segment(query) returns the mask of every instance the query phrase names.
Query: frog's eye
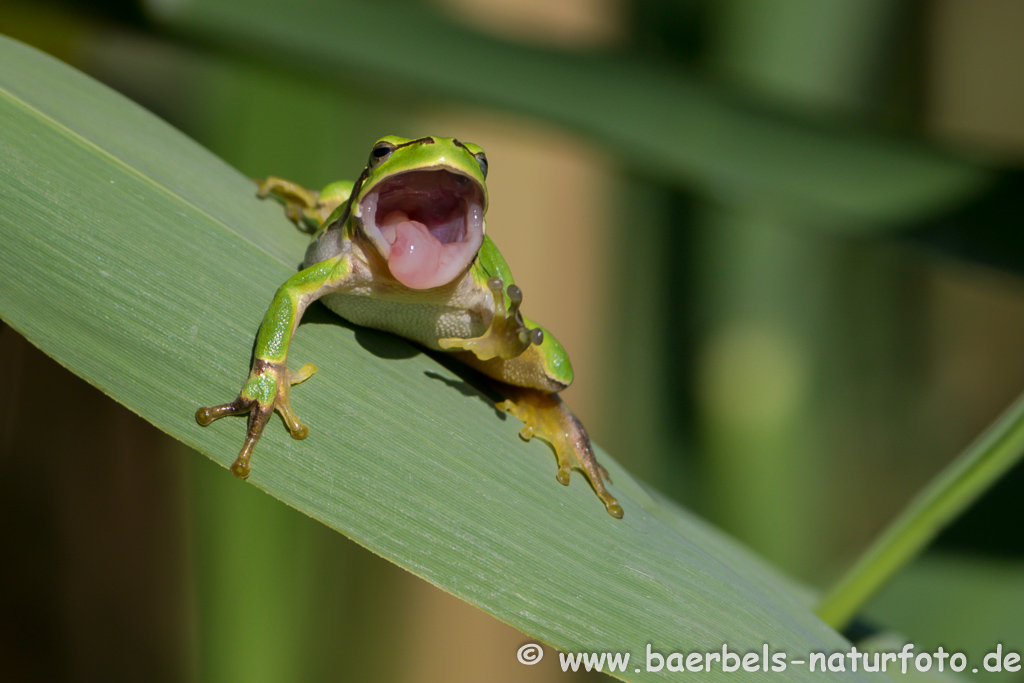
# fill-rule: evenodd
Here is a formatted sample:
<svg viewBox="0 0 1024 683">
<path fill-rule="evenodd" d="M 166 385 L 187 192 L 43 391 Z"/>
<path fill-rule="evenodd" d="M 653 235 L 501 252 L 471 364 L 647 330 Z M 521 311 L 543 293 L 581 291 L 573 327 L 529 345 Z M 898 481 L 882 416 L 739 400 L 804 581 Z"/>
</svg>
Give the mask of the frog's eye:
<svg viewBox="0 0 1024 683">
<path fill-rule="evenodd" d="M 488 162 L 486 156 L 483 152 L 474 155 L 480 167 L 483 177 L 486 178 L 488 171 Z"/>
<path fill-rule="evenodd" d="M 375 145 L 371 152 L 369 162 L 371 166 L 376 165 L 388 158 L 395 149 L 395 145 L 382 141 Z"/>
</svg>

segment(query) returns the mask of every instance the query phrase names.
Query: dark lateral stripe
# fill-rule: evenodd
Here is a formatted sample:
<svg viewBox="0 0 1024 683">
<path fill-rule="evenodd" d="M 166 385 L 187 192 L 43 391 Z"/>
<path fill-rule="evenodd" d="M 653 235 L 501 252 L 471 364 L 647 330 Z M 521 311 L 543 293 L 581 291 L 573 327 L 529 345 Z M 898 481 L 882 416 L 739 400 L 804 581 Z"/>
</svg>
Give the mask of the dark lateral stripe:
<svg viewBox="0 0 1024 683">
<path fill-rule="evenodd" d="M 434 144 L 436 143 L 435 139 L 431 136 L 427 136 L 422 138 L 405 142 L 395 146 L 395 149 L 399 149 L 403 147 L 421 143 L 428 144 Z"/>
</svg>

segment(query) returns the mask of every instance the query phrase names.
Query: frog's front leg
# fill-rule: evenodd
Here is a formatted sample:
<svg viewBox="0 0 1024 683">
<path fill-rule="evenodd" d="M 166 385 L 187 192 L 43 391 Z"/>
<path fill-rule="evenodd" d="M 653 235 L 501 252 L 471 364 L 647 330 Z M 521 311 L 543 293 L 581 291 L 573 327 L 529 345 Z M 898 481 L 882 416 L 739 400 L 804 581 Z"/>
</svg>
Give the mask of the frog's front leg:
<svg viewBox="0 0 1024 683">
<path fill-rule="evenodd" d="M 309 429 L 302 424 L 290 406 L 289 390 L 291 385 L 304 381 L 317 371 L 314 365 L 308 363 L 297 371 L 290 371 L 286 365 L 289 343 L 304 311 L 310 303 L 326 293 L 337 290 L 344 282 L 349 272 L 349 261 L 347 257 L 337 257 L 314 265 L 296 274 L 279 288 L 261 324 L 257 337 L 251 371 L 237 398 L 225 404 L 199 408 L 195 414 L 198 424 L 205 426 L 222 417 L 245 414 L 249 416 L 246 437 L 238 456 L 231 467 L 232 473 L 243 479 L 248 477 L 250 470 L 249 460 L 265 426 L 275 411 L 280 414 L 292 436 L 297 439 L 306 438 Z"/>
<path fill-rule="evenodd" d="M 511 397 L 495 406 L 511 414 L 525 422 L 520 434 L 526 441 L 535 436 L 549 443 L 555 450 L 559 468 L 556 477 L 559 482 L 568 487 L 572 468 L 576 467 L 583 471 L 600 500 L 604 503 L 609 514 L 616 518 L 623 518 L 624 512 L 619 503 L 606 489 L 604 481 L 611 482 L 607 470 L 597 462 L 588 436 L 581 422 L 568 408 L 557 394 L 544 392 L 536 389 L 510 386 L 503 392 Z"/>
<path fill-rule="evenodd" d="M 507 291 L 510 305 L 506 306 L 504 281 L 499 277 L 491 277 L 486 282 L 494 300 L 494 312 L 490 324 L 482 336 L 471 338 L 440 338 L 438 343 L 442 349 L 454 351 L 459 350 L 472 352 L 479 360 L 484 361 L 496 358 L 507 359 L 518 357 L 532 344 L 541 345 L 544 339 L 543 332 L 540 328 L 527 329 L 519 310 L 522 300 L 522 292 L 515 284 L 509 285 Z"/>
</svg>

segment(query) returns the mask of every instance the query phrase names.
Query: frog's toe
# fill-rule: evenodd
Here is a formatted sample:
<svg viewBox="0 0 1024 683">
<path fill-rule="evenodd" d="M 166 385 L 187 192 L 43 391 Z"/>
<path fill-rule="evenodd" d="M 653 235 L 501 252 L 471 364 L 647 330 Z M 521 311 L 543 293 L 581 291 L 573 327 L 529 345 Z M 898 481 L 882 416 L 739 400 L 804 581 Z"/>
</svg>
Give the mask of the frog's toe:
<svg viewBox="0 0 1024 683">
<path fill-rule="evenodd" d="M 249 476 L 250 470 L 249 462 L 256 443 L 273 409 L 263 410 L 257 400 L 240 398 L 234 401 L 216 406 L 199 408 L 196 413 L 196 420 L 200 425 L 205 426 L 222 417 L 232 415 L 249 414 L 249 419 L 247 433 L 245 441 L 236 459 L 230 467 L 231 472 L 238 478 L 245 479 Z"/>
<path fill-rule="evenodd" d="M 200 407 L 195 413 L 196 421 L 203 426 L 207 426 L 215 420 L 230 415 L 248 415 L 248 424 L 244 444 L 230 469 L 234 475 L 245 480 L 249 475 L 251 457 L 264 429 L 274 412 L 280 414 L 291 436 L 296 439 L 305 439 L 309 433 L 308 427 L 301 422 L 291 407 L 289 392 L 290 386 L 306 380 L 316 372 L 314 364 L 306 364 L 297 371 L 291 371 L 283 364 L 257 360 L 248 380 L 237 398 L 228 403 L 207 407 Z"/>
<path fill-rule="evenodd" d="M 518 387 L 508 387 L 511 398 L 497 404 L 498 408 L 514 415 L 525 422 L 520 434 L 525 440 L 535 436 L 553 445 L 558 463 L 557 482 L 567 486 L 570 482 L 571 470 L 575 467 L 584 473 L 596 494 L 605 505 L 609 514 L 617 518 L 622 518 L 624 513 L 617 500 L 609 493 L 604 484 L 604 480 L 610 481 L 607 470 L 597 462 L 588 436 L 583 426 L 556 394 L 549 394 L 537 390 Z"/>
<path fill-rule="evenodd" d="M 471 352 L 481 361 L 487 361 L 495 358 L 510 359 L 518 357 L 532 344 L 539 345 L 543 343 L 544 335 L 540 328 L 527 329 L 518 310 L 523 298 L 521 290 L 514 284 L 508 286 L 507 294 L 511 303 L 506 307 L 504 283 L 500 277 L 488 278 L 487 285 L 494 299 L 494 311 L 489 325 L 486 331 L 478 337 L 468 338 L 440 338 L 437 343 L 443 350 L 459 350 Z"/>
<path fill-rule="evenodd" d="M 277 408 L 292 438 L 299 440 L 305 439 L 308 435 L 309 431 L 308 427 L 302 423 L 294 412 L 289 404 L 283 404 Z"/>
<path fill-rule="evenodd" d="M 297 371 L 288 370 L 288 380 L 290 385 L 294 385 L 303 382 L 313 376 L 318 370 L 316 366 L 311 363 L 306 363 Z"/>
<path fill-rule="evenodd" d="M 216 420 L 226 416 L 242 414 L 246 414 L 251 410 L 253 401 L 240 396 L 233 401 L 223 404 L 206 407 L 200 407 L 195 414 L 195 418 L 198 423 L 203 426 L 207 426 Z"/>
<path fill-rule="evenodd" d="M 506 291 L 511 303 L 508 310 L 512 313 L 521 305 L 523 297 L 521 288 L 514 284 L 510 284 Z M 492 292 L 499 292 L 502 290 L 503 282 L 501 278 L 494 277 L 488 281 L 488 285 Z"/>
<path fill-rule="evenodd" d="M 248 426 L 245 440 L 237 457 L 229 469 L 237 478 L 246 479 L 250 473 L 249 461 L 265 426 L 275 409 L 273 405 L 263 405 L 258 400 L 241 396 L 231 402 L 209 407 L 200 407 L 196 412 L 196 420 L 201 426 L 206 426 L 216 420 L 226 416 L 248 414 Z M 303 438 L 308 431 L 297 419 L 289 406 L 277 407 L 284 417 L 290 431 L 294 436 L 297 429 L 301 430 L 303 435 L 295 438 Z"/>
</svg>

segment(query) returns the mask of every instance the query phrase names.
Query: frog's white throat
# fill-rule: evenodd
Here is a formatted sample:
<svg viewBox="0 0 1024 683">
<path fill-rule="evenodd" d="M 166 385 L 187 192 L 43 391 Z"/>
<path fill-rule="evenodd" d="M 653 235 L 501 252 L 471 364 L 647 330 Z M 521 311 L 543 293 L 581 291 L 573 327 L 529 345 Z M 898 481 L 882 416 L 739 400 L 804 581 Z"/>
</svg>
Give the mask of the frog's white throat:
<svg viewBox="0 0 1024 683">
<path fill-rule="evenodd" d="M 389 271 L 399 282 L 412 289 L 427 289 L 448 284 L 466 270 L 482 244 L 484 229 L 484 193 L 475 180 L 448 170 L 418 170 L 395 175 L 378 184 L 359 202 L 356 213 L 365 234 L 388 263 Z"/>
</svg>

